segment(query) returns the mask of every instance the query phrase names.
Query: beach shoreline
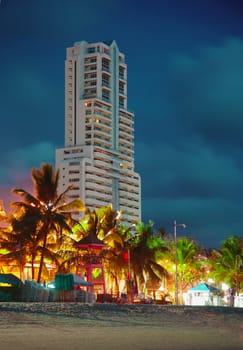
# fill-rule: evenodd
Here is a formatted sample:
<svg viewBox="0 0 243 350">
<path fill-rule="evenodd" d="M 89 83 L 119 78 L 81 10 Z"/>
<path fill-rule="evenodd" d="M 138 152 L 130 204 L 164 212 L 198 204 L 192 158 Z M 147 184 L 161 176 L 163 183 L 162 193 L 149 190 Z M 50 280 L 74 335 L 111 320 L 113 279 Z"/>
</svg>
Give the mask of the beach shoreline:
<svg viewBox="0 0 243 350">
<path fill-rule="evenodd" d="M 178 349 L 183 350 L 198 349 L 237 350 L 243 348 L 243 308 L 216 307 L 204 306 L 200 307 L 188 306 L 162 305 L 99 304 L 65 303 L 22 303 L 2 302 L 0 306 L 0 338 L 1 350 L 10 350 L 14 349 L 33 350 L 55 349 L 62 350 L 70 349 L 107 350 L 133 349 L 140 350 L 171 350 Z"/>
</svg>

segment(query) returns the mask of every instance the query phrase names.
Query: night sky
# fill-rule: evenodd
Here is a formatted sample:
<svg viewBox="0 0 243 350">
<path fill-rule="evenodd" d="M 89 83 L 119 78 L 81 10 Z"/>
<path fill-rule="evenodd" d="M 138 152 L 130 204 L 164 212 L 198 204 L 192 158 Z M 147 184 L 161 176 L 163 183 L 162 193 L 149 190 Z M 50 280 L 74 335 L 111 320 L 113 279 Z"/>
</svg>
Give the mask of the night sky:
<svg viewBox="0 0 243 350">
<path fill-rule="evenodd" d="M 177 227 L 177 236 L 184 235 L 194 238 L 202 247 L 219 247 L 222 241 L 232 234 L 243 236 L 243 56 L 243 0 L 153 0 L 147 1 L 120 0 L 88 0 L 0 0 L 0 107 L 1 125 L 0 148 L 0 197 L 7 207 L 11 187 L 23 187 L 28 190 L 32 189 L 30 175 L 32 167 L 40 167 L 41 163 L 54 163 L 55 148 L 64 146 L 64 64 L 67 47 L 71 47 L 74 42 L 84 40 L 93 42 L 115 40 L 120 50 L 125 54 L 128 67 L 128 100 L 129 110 L 135 113 L 135 170 L 140 173 L 142 180 L 142 221 L 152 220 L 157 228 L 164 227 L 168 233 L 173 233 L 173 221 L 187 224 L 186 230 Z M 15 195 L 11 200 L 20 200 Z"/>
</svg>

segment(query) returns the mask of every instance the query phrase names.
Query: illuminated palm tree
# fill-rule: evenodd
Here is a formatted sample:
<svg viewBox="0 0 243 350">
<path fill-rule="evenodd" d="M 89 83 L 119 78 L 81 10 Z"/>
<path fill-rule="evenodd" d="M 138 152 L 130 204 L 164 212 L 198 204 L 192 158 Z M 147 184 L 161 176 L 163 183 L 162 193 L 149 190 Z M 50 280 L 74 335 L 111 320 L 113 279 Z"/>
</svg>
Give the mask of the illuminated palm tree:
<svg viewBox="0 0 243 350">
<path fill-rule="evenodd" d="M 103 207 L 90 211 L 88 208 L 86 211 L 86 215 L 73 227 L 72 231 L 77 234 L 82 238 L 89 236 L 93 239 L 98 239 L 106 243 L 115 239 L 116 231 L 116 228 L 119 221 L 120 213 L 112 209 L 112 206 L 106 206 L 108 207 Z M 119 235 L 116 238 L 119 239 Z"/>
<path fill-rule="evenodd" d="M 217 282 L 224 282 L 228 284 L 231 289 L 235 289 L 237 295 L 238 294 L 243 284 L 243 239 L 235 236 L 231 236 L 223 242 L 219 251 L 215 250 L 211 250 L 211 256 L 210 258 L 212 270 L 211 275 Z"/>
<path fill-rule="evenodd" d="M 135 276 L 138 286 L 143 286 L 143 290 L 146 290 L 147 281 L 150 281 L 153 289 L 153 293 L 155 293 L 155 289 L 159 282 L 163 281 L 167 273 L 166 269 L 162 265 L 158 263 L 158 258 L 160 253 L 167 250 L 166 242 L 159 236 L 156 236 L 153 230 L 153 222 L 150 220 L 148 224 L 141 222 L 137 224 L 136 229 L 136 234 L 131 236 L 127 243 L 130 247 L 130 256 L 131 266 Z"/>
<path fill-rule="evenodd" d="M 9 218 L 4 209 L 2 204 L 1 206 L 0 215 L 0 222 L 4 224 L 0 228 L 0 242 L 1 252 L 0 257 L 1 265 L 9 265 L 9 262 L 18 263 L 20 272 L 20 277 L 22 280 L 23 274 L 23 268 L 27 261 L 28 251 L 28 247 L 31 243 L 32 239 L 28 234 L 28 238 L 25 242 L 25 235 L 19 235 L 14 233 L 11 226 L 9 222 Z"/>
<path fill-rule="evenodd" d="M 186 286 L 199 278 L 199 262 L 197 258 L 197 255 L 199 251 L 199 247 L 194 241 L 189 238 L 181 238 L 176 241 L 177 247 L 177 256 L 178 272 L 179 294 L 179 300 L 182 304 L 182 293 Z"/>
<path fill-rule="evenodd" d="M 112 245 L 115 240 L 121 240 L 116 231 L 117 225 L 119 218 L 119 212 L 112 209 L 112 206 L 98 208 L 92 211 L 88 209 L 86 211 L 86 215 L 82 217 L 78 223 L 72 229 L 74 235 L 80 239 L 73 246 L 72 251 L 63 251 L 64 256 L 66 257 L 61 267 L 62 269 L 66 266 L 74 267 L 78 265 L 83 265 L 90 264 L 94 261 L 101 263 L 106 269 L 107 255 L 107 249 L 108 245 Z M 93 249 L 93 246 L 98 244 L 101 249 Z"/>
<path fill-rule="evenodd" d="M 20 279 L 23 279 L 23 270 L 26 263 L 31 263 L 32 269 L 32 279 L 34 279 L 34 262 L 37 251 L 34 248 L 35 244 L 35 240 L 33 236 L 26 231 L 18 232 L 13 230 L 11 226 L 1 232 L 1 247 L 4 249 L 5 253 L 1 256 L 1 260 L 7 264 L 11 261 L 12 262 L 18 262 L 20 270 Z"/>
<path fill-rule="evenodd" d="M 135 224 L 128 226 L 122 224 L 117 222 L 113 229 L 108 232 L 105 236 L 103 241 L 106 244 L 102 251 L 105 266 L 108 274 L 111 278 L 113 282 L 114 288 L 113 292 L 118 296 L 119 292 L 119 281 L 124 280 L 130 277 L 130 268 L 128 259 L 128 255 L 130 252 L 130 239 L 132 234 L 135 230 Z"/>
<path fill-rule="evenodd" d="M 182 301 L 182 294 L 188 285 L 192 286 L 194 282 L 200 280 L 201 269 L 202 263 L 198 257 L 200 250 L 199 246 L 191 239 L 186 237 L 180 237 L 175 242 L 174 238 L 168 240 L 168 251 L 164 253 L 161 257 L 162 261 L 166 261 L 165 265 L 167 269 L 171 274 L 175 276 L 175 284 L 179 283 L 175 287 L 175 294 L 179 292 L 179 296 L 178 300 L 181 305 Z"/>
<path fill-rule="evenodd" d="M 72 217 L 72 212 L 81 211 L 85 209 L 83 202 L 79 199 L 75 199 L 66 205 L 67 192 L 73 187 L 69 186 L 62 194 L 58 195 L 57 190 L 59 175 L 59 171 L 55 171 L 52 165 L 48 164 L 43 164 L 40 169 L 32 168 L 32 180 L 34 184 L 34 188 L 35 196 L 22 189 L 13 189 L 14 193 L 22 197 L 24 201 L 11 203 L 15 209 L 10 220 L 14 233 L 20 237 L 21 248 L 29 246 L 29 250 L 33 261 L 38 257 L 39 267 L 37 282 L 41 281 L 43 265 L 44 265 L 44 257 L 53 258 L 55 254 L 51 254 L 47 244 L 55 244 L 56 249 L 63 240 L 64 235 L 72 232 L 71 229 L 75 221 Z"/>
</svg>

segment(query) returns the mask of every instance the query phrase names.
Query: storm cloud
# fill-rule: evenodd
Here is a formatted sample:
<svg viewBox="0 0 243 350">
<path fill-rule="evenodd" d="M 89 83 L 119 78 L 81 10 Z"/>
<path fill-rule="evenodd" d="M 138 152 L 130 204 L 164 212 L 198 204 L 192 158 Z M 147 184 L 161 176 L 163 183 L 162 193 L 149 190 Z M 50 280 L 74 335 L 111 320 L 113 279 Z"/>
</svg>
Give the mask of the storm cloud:
<svg viewBox="0 0 243 350">
<path fill-rule="evenodd" d="M 119 48 L 125 54 L 128 67 L 128 107 L 135 115 L 135 170 L 142 176 L 142 221 L 153 220 L 156 227 L 164 227 L 170 234 L 174 220 L 187 224 L 187 228 L 178 234 L 191 236 L 204 247 L 218 246 L 230 234 L 242 235 L 243 221 L 243 179 L 242 151 L 243 141 L 243 47 L 242 3 L 235 0 L 184 0 L 139 2 L 131 1 L 93 0 L 86 2 L 75 0 L 48 0 L 36 1 L 2 0 L 0 6 L 0 105 L 1 127 L 0 150 L 0 198 L 9 202 L 9 193 L 12 187 L 20 186 L 31 189 L 30 174 L 32 167 L 38 167 L 43 163 L 54 163 L 55 148 L 64 146 L 64 65 L 66 49 L 78 41 L 101 41 L 116 40 Z"/>
</svg>

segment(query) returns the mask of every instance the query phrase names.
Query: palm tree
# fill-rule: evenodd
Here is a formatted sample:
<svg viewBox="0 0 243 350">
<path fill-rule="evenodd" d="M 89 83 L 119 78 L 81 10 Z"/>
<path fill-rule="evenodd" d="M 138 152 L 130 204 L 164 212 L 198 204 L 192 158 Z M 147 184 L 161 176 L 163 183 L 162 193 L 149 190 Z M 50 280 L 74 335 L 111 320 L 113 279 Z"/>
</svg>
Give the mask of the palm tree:
<svg viewBox="0 0 243 350">
<path fill-rule="evenodd" d="M 162 261 L 166 261 L 165 265 L 168 271 L 175 276 L 175 299 L 177 299 L 177 294 L 179 290 L 179 299 L 178 301 L 181 305 L 182 301 L 182 294 L 188 285 L 192 285 L 194 281 L 200 280 L 200 269 L 201 263 L 199 259 L 198 260 L 199 247 L 192 239 L 185 237 L 181 237 L 176 240 L 172 239 L 168 239 L 168 251 L 164 253 L 161 257 Z"/>
<path fill-rule="evenodd" d="M 57 192 L 59 176 L 59 170 L 55 171 L 52 165 L 48 164 L 42 164 L 41 169 L 33 168 L 31 175 L 34 186 L 35 197 L 23 189 L 14 188 L 12 192 L 23 197 L 23 201 L 12 203 L 14 210 L 10 220 L 14 232 L 20 236 L 21 244 L 25 248 L 30 241 L 31 243 L 29 250 L 32 256 L 32 261 L 39 259 L 39 268 L 37 282 L 41 281 L 43 267 L 45 256 L 49 258 L 54 256 L 48 249 L 48 244 L 55 242 L 58 246 L 62 242 L 64 235 L 72 232 L 71 229 L 75 221 L 72 217 L 72 212 L 81 211 L 85 209 L 83 202 L 78 198 L 66 204 L 67 193 L 73 188 L 70 186 L 63 192 L 59 196 Z"/>
<path fill-rule="evenodd" d="M 92 211 L 88 209 L 86 211 L 86 215 L 74 226 L 72 230 L 75 235 L 78 235 L 81 239 L 88 236 L 92 239 L 98 239 L 106 243 L 109 241 L 111 242 L 115 237 L 116 230 L 117 225 L 119 221 L 120 213 L 112 209 L 112 206 L 108 206 L 106 207 L 102 207 Z M 119 239 L 119 235 L 116 238 Z"/>
<path fill-rule="evenodd" d="M 91 212 L 88 208 L 86 211 L 86 215 L 80 219 L 80 220 L 72 229 L 74 235 L 77 242 L 74 245 L 72 251 L 67 254 L 63 251 L 66 258 L 62 266 L 66 265 L 67 266 L 84 265 L 93 261 L 101 262 L 105 270 L 109 264 L 109 260 L 112 254 L 108 251 L 117 240 L 122 241 L 118 233 L 117 235 L 117 229 L 120 213 L 112 208 L 112 206 L 97 208 Z M 100 250 L 96 250 L 91 247 L 97 244 L 100 246 Z M 85 244 L 85 248 L 81 247 Z"/>
<path fill-rule="evenodd" d="M 153 289 L 154 299 L 155 297 L 155 288 L 158 283 L 164 279 L 167 274 L 166 269 L 160 264 L 158 262 L 159 252 L 167 250 L 166 243 L 161 237 L 155 235 L 153 229 L 153 222 L 151 221 L 147 224 L 141 222 L 137 224 L 136 229 L 136 234 L 131 236 L 127 241 L 128 246 L 129 244 L 131 266 L 135 276 L 135 280 L 137 281 L 139 290 L 143 288 L 145 292 L 147 285 L 147 281 L 150 281 Z"/>
<path fill-rule="evenodd" d="M 2 262 L 8 264 L 9 261 L 13 262 L 17 261 L 19 265 L 20 275 L 20 279 L 23 279 L 23 270 L 26 263 L 30 262 L 32 267 L 32 279 L 34 279 L 34 261 L 36 253 L 33 247 L 34 245 L 33 237 L 25 233 L 16 233 L 10 228 L 1 232 L 1 247 L 6 251 L 1 257 Z"/>
<path fill-rule="evenodd" d="M 23 270 L 24 266 L 29 259 L 29 247 L 31 244 L 32 239 L 29 233 L 21 235 L 14 232 L 10 223 L 9 217 L 6 213 L 2 206 L 0 217 L 0 221 L 5 224 L 0 228 L 0 238 L 1 254 L 0 256 L 2 264 L 8 265 L 10 261 L 13 262 L 18 262 L 19 268 L 20 279 L 24 278 L 23 277 Z"/>
<path fill-rule="evenodd" d="M 113 292 L 119 296 L 119 281 L 124 280 L 124 278 L 130 278 L 129 274 L 130 270 L 128 258 L 128 250 L 130 253 L 130 248 L 129 241 L 133 232 L 135 228 L 135 224 L 128 226 L 119 223 L 119 216 L 116 220 L 116 224 L 113 229 L 108 232 L 104 237 L 103 241 L 105 245 L 102 251 L 103 258 L 105 267 L 108 274 L 111 278 L 113 282 L 112 285 L 114 285 Z"/>
<path fill-rule="evenodd" d="M 243 239 L 236 236 L 231 236 L 223 242 L 219 251 L 215 250 L 212 250 L 210 259 L 212 268 L 211 276 L 218 282 L 222 282 L 223 281 L 229 285 L 231 289 L 235 289 L 237 296 L 243 284 Z"/>
<path fill-rule="evenodd" d="M 181 238 L 177 240 L 177 257 L 178 271 L 179 293 L 179 300 L 182 304 L 182 295 L 183 291 L 188 284 L 191 284 L 193 280 L 197 280 L 199 276 L 198 272 L 199 268 L 199 263 L 197 257 L 198 251 L 199 253 L 199 248 L 197 244 L 192 240 L 188 238 Z"/>
</svg>

